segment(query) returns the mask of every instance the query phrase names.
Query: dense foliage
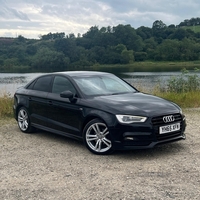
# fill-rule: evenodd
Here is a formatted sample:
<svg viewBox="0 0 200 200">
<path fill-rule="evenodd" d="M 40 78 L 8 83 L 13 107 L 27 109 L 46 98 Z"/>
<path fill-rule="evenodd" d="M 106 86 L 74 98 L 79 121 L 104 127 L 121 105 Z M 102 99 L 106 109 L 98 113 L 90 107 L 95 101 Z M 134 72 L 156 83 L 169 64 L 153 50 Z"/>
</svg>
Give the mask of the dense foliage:
<svg viewBox="0 0 200 200">
<path fill-rule="evenodd" d="M 200 18 L 193 18 L 190 20 L 186 20 L 177 26 L 173 25 L 174 24 L 168 26 L 159 20 L 155 21 L 152 26 L 152 28 L 142 26 L 136 29 L 135 29 L 129 25 L 120 25 L 113 27 L 103 27 L 99 29 L 98 26 L 91 27 L 85 34 L 76 36 L 72 33 L 68 35 L 64 33 L 50 33 L 46 35 L 41 35 L 39 39 L 27 39 L 20 35 L 16 38 L 0 38 L 0 72 L 12 72 L 57 71 L 82 68 L 89 66 L 108 64 L 129 64 L 140 61 L 195 61 L 200 59 L 200 32 L 194 31 L 194 27 L 199 27 Z"/>
</svg>

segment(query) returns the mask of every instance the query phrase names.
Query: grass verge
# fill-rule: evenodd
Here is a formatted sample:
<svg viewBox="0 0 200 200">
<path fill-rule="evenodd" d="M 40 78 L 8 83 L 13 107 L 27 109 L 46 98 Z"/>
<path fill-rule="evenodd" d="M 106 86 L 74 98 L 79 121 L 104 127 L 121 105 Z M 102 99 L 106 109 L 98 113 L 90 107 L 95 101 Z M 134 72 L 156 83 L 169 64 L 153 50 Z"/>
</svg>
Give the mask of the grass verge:
<svg viewBox="0 0 200 200">
<path fill-rule="evenodd" d="M 182 93 L 168 92 L 160 92 L 160 91 L 155 89 L 153 92 L 153 95 L 155 95 L 165 99 L 173 102 L 177 104 L 182 108 L 200 108 L 200 91 L 194 91 Z M 1 120 L 13 118 L 13 108 L 12 110 L 13 104 L 13 98 L 10 97 L 6 95 L 5 95 L 1 97 L 0 98 L 0 118 Z M 146 91 L 142 90 L 140 91 L 144 91 L 144 92 Z"/>
<path fill-rule="evenodd" d="M 200 68 L 200 61 L 196 61 L 178 62 L 173 62 L 165 61 L 167 62 L 161 61 L 153 62 L 149 61 L 146 61 L 142 62 L 133 62 L 132 64 L 128 64 L 102 65 L 97 64 L 85 69 L 85 70 L 89 70 L 104 71 L 113 73 L 118 74 L 122 72 L 167 72 L 180 71 L 185 68 L 185 69 L 189 70 L 193 70 L 196 68 Z"/>
<path fill-rule="evenodd" d="M 13 98 L 12 98 L 8 95 L 6 94 L 2 94 L 4 95 L 0 97 L 0 118 L 2 119 L 9 118 L 13 118 Z"/>
<path fill-rule="evenodd" d="M 200 107 L 200 91 L 195 91 L 197 92 L 192 91 L 190 92 L 181 93 L 169 92 L 154 92 L 154 95 L 161 97 L 170 101 L 172 101 L 177 104 L 182 108 L 196 108 Z"/>
</svg>

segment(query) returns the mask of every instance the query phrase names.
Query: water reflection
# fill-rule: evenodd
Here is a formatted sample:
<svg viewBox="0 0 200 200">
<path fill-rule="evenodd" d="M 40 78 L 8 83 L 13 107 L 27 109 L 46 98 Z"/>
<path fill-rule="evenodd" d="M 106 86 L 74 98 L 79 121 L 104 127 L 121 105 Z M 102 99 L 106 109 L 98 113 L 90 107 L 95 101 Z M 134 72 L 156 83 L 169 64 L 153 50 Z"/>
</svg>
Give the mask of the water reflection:
<svg viewBox="0 0 200 200">
<path fill-rule="evenodd" d="M 125 80 L 140 90 L 151 93 L 155 87 L 159 86 L 160 87 L 165 88 L 167 87 L 167 83 L 171 76 L 178 76 L 182 73 L 180 72 L 129 72 L 127 73 L 123 73 L 124 76 L 125 74 Z"/>
<path fill-rule="evenodd" d="M 1 78 L 0 76 L 0 84 L 14 84 L 12 83 L 21 84 L 26 83 L 26 77 L 21 76 L 19 77 L 15 76 L 17 77 L 3 77 Z"/>
<path fill-rule="evenodd" d="M 42 74 L 43 73 L 28 73 L 24 74 L 18 73 L 20 74 L 14 73 L 0 73 L 0 96 L 6 94 L 10 96 L 14 96 L 13 95 L 17 88 L 18 88 L 25 85 L 31 80 L 36 77 Z"/>
<path fill-rule="evenodd" d="M 168 80 L 173 76 L 178 76 L 182 73 L 180 72 L 126 72 L 121 72 L 120 74 L 118 73 L 117 75 L 124 79 L 138 89 L 147 92 L 151 93 L 153 88 L 155 88 L 158 84 L 162 87 L 166 87 L 167 83 Z M 20 74 L 12 73 L 0 73 L 0 95 L 7 93 L 11 95 L 12 96 L 16 90 L 18 88 L 25 85 L 30 81 L 36 77 L 43 74 L 44 73 L 28 73 L 24 74 L 18 73 Z M 196 74 L 200 77 L 200 73 Z M 190 74 L 194 74 L 191 71 Z"/>
<path fill-rule="evenodd" d="M 130 72 L 126 73 L 122 73 L 124 74 L 126 78 L 124 79 L 134 86 L 140 90 L 150 93 L 152 93 L 155 88 L 157 87 L 165 89 L 167 89 L 168 82 L 171 77 L 178 77 L 183 73 L 181 72 Z M 185 74 L 185 77 L 196 74 L 200 79 L 200 73 L 198 72 L 190 71 L 189 73 Z"/>
</svg>

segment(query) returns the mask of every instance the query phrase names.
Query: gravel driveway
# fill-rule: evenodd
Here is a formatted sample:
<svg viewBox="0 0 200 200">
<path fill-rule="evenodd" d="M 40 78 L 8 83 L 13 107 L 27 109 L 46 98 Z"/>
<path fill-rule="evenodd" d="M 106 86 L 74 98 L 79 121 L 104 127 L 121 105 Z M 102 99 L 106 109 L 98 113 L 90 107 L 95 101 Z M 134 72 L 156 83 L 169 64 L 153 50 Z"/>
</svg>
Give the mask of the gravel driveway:
<svg viewBox="0 0 200 200">
<path fill-rule="evenodd" d="M 0 200 L 40 200 L 44 199 L 61 200 L 80 200 L 84 199 L 88 200 L 111 199 L 117 200 L 122 199 L 128 200 L 153 199 L 172 199 L 189 200 L 200 199 L 200 110 L 195 109 L 185 111 L 187 121 L 186 140 L 164 145 L 148 150 L 120 151 L 108 156 L 99 156 L 91 154 L 82 143 L 68 138 L 41 131 L 34 134 L 25 134 L 20 132 L 14 120 L 0 120 Z"/>
</svg>

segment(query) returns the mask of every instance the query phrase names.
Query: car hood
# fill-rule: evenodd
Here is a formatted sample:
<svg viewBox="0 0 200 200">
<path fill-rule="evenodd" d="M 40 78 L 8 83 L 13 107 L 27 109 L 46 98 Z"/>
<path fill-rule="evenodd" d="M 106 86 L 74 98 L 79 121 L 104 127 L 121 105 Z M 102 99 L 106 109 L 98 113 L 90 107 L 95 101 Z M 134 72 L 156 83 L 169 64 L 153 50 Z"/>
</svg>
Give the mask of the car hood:
<svg viewBox="0 0 200 200">
<path fill-rule="evenodd" d="M 180 112 L 180 108 L 175 104 L 173 103 L 158 97 L 151 95 L 138 92 L 136 93 L 132 93 L 116 95 L 105 96 L 95 97 L 93 100 L 95 103 L 96 108 L 99 108 L 105 111 L 110 112 L 114 114 L 125 114 L 129 115 L 129 114 L 133 115 L 133 114 L 145 116 L 154 116 L 162 114 L 175 113 Z"/>
</svg>

